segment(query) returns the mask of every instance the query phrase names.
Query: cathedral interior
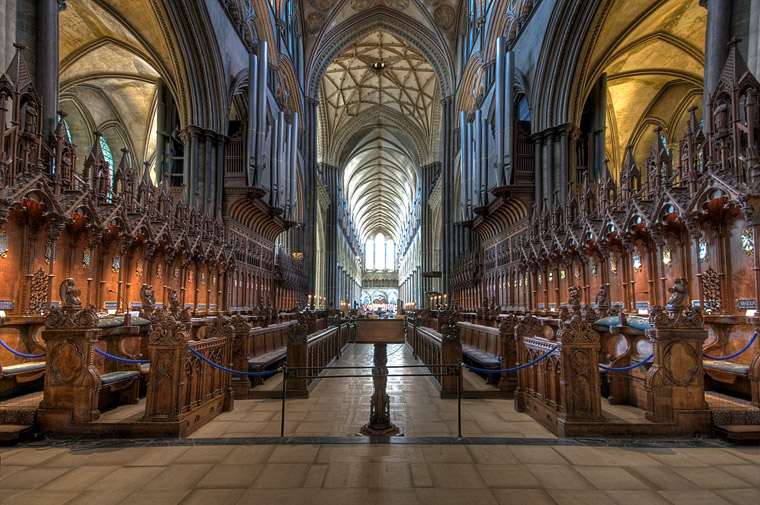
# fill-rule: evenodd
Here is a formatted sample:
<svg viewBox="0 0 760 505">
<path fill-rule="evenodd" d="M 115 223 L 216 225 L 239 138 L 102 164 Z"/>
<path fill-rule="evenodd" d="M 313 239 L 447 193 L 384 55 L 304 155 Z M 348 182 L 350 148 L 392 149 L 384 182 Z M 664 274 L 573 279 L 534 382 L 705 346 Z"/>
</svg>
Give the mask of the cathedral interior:
<svg viewBox="0 0 760 505">
<path fill-rule="evenodd" d="M 0 0 L 0 504 L 384 503 L 430 505 L 461 504 L 757 505 L 760 497 L 760 247 L 760 0 Z"/>
</svg>

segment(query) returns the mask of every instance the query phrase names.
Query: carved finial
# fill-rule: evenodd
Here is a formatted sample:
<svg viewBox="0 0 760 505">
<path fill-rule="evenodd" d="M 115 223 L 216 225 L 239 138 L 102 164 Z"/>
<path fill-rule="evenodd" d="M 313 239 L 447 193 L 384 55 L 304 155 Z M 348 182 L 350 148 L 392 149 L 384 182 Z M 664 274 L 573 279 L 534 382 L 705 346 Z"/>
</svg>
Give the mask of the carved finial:
<svg viewBox="0 0 760 505">
<path fill-rule="evenodd" d="M 59 288 L 59 292 L 61 300 L 61 306 L 51 308 L 50 312 L 45 321 L 46 327 L 50 329 L 77 328 L 91 328 L 96 326 L 99 319 L 93 305 L 86 308 L 82 309 L 81 301 L 79 297 L 81 293 L 75 286 L 75 281 L 71 277 L 63 280 Z"/>
</svg>

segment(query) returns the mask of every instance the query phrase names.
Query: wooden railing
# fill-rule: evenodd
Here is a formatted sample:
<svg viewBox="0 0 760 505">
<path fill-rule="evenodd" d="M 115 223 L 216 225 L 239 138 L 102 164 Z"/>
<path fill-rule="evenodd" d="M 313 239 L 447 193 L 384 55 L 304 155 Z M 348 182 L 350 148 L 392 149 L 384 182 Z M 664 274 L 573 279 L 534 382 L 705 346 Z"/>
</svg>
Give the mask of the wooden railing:
<svg viewBox="0 0 760 505">
<path fill-rule="evenodd" d="M 432 377 L 440 389 L 442 398 L 452 398 L 457 396 L 457 382 L 459 378 L 453 375 L 448 375 L 449 370 L 441 365 L 453 365 L 462 362 L 462 349 L 459 338 L 445 338 L 442 334 L 431 328 L 416 325 L 414 319 L 407 318 L 406 342 L 411 348 L 414 355 L 434 374 L 447 374 L 447 375 Z"/>
<path fill-rule="evenodd" d="M 233 404 L 230 374 L 218 368 L 228 367 L 232 360 L 233 329 L 228 318 L 210 321 L 214 325 L 207 325 L 203 333 L 211 337 L 203 340 L 188 340 L 190 329 L 186 323 L 178 322 L 170 316 L 164 316 L 154 323 L 155 328 L 150 336 L 149 357 L 151 363 L 146 400 L 145 422 L 177 423 L 179 435 L 183 436 L 193 431 L 224 411 L 231 410 Z"/>
<path fill-rule="evenodd" d="M 227 406 L 225 396 L 229 394 L 230 384 L 230 374 L 204 361 L 199 355 L 216 364 L 226 367 L 231 361 L 231 346 L 228 337 L 220 337 L 199 341 L 189 342 L 183 365 L 184 380 L 180 382 L 180 392 L 179 399 L 181 403 L 180 412 L 188 416 L 195 412 L 202 416 L 207 415 L 207 406 L 220 397 L 223 405 Z"/>
<path fill-rule="evenodd" d="M 333 327 L 319 331 L 309 336 L 307 343 L 307 364 L 310 376 L 319 376 L 324 370 L 335 358 L 341 354 L 343 348 L 347 343 L 349 331 L 349 324 L 343 324 L 338 327 Z M 316 379 L 312 378 L 306 382 L 310 386 Z"/>
<path fill-rule="evenodd" d="M 308 397 L 310 391 L 318 383 L 316 377 L 322 374 L 332 361 L 341 354 L 344 347 L 351 340 L 355 330 L 355 322 L 341 322 L 338 326 L 334 326 L 310 335 L 306 324 L 294 323 L 289 330 L 287 353 L 287 367 L 300 369 L 294 375 L 287 379 L 287 396 Z"/>
</svg>

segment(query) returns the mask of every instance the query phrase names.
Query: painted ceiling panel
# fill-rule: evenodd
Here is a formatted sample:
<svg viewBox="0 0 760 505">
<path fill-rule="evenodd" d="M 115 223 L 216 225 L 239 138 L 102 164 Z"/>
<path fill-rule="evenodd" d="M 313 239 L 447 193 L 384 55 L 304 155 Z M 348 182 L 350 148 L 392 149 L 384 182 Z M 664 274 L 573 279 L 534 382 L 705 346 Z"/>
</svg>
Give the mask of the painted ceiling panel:
<svg viewBox="0 0 760 505">
<path fill-rule="evenodd" d="M 333 136 L 353 118 L 375 106 L 387 107 L 405 116 L 417 126 L 425 135 L 429 135 L 432 127 L 430 120 L 435 101 L 437 82 L 432 66 L 421 55 L 405 42 L 388 33 L 380 31 L 372 34 L 345 49 L 328 68 L 322 81 L 321 102 L 326 109 L 329 136 Z"/>
</svg>

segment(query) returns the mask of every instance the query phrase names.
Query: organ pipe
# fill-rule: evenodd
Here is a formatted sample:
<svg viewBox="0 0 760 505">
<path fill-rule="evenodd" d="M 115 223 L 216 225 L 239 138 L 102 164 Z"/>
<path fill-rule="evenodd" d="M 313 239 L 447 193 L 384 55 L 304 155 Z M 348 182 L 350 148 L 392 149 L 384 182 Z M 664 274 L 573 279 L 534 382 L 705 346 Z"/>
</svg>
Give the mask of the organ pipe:
<svg viewBox="0 0 760 505">
<path fill-rule="evenodd" d="M 480 207 L 484 205 L 483 196 L 483 183 L 484 179 L 483 162 L 483 153 L 484 149 L 483 142 L 483 130 L 482 113 L 480 109 L 478 109 L 475 114 L 475 122 L 474 126 L 475 132 L 475 145 L 476 161 L 474 164 L 473 170 L 475 175 L 475 184 L 474 207 Z"/>
<path fill-rule="evenodd" d="M 474 167 L 473 138 L 472 123 L 468 122 L 466 124 L 466 142 L 467 164 L 467 209 L 466 220 L 472 219 L 473 197 L 472 199 L 473 191 L 473 165 Z"/>
<path fill-rule="evenodd" d="M 503 168 L 504 152 L 505 147 L 504 142 L 504 109 L 505 81 L 504 69 L 505 41 L 504 37 L 500 37 L 497 41 L 496 52 L 496 93 L 495 102 L 496 142 L 497 146 L 496 161 L 496 166 L 499 179 L 498 185 L 503 186 L 507 184 L 504 178 Z"/>
<path fill-rule="evenodd" d="M 513 145 L 513 141 L 514 135 L 513 131 L 514 119 L 514 52 L 509 50 L 506 54 L 506 66 L 505 70 L 506 86 L 504 100 L 505 115 L 504 119 L 505 123 L 504 133 L 505 157 L 503 163 L 505 174 L 505 180 L 507 184 L 511 184 L 514 168 L 512 161 L 514 160 Z"/>
<path fill-rule="evenodd" d="M 467 220 L 467 179 L 468 175 L 467 164 L 467 138 L 466 134 L 467 128 L 467 120 L 465 111 L 460 111 L 460 168 L 460 203 L 462 210 L 462 220 Z"/>
<path fill-rule="evenodd" d="M 277 178 L 275 187 L 276 191 L 275 206 L 279 207 L 281 203 L 281 197 L 284 191 L 284 185 L 285 181 L 284 172 L 284 155 L 286 147 L 287 138 L 286 137 L 286 123 L 284 117 L 284 112 L 280 111 L 278 114 L 278 120 L 277 124 L 278 128 L 278 132 L 277 141 L 275 145 L 276 157 L 276 176 Z"/>
<path fill-rule="evenodd" d="M 292 167 L 291 151 L 290 147 L 293 140 L 292 135 L 292 124 L 286 124 L 286 136 L 283 143 L 284 152 L 282 165 L 283 165 L 282 174 L 283 172 L 282 195 L 283 193 L 282 202 L 284 210 L 284 218 L 289 220 L 291 198 L 290 191 L 291 165 Z"/>
<path fill-rule="evenodd" d="M 267 79 L 268 64 L 267 57 L 267 42 L 262 40 L 258 45 L 258 68 L 256 78 L 257 87 L 256 100 L 257 125 L 256 130 L 256 166 L 258 170 L 262 170 L 264 161 L 265 151 L 264 145 L 265 141 L 265 134 L 267 130 L 266 121 L 266 111 Z"/>
<path fill-rule="evenodd" d="M 297 216 L 296 207 L 298 159 L 298 149 L 299 115 L 294 112 L 292 116 L 292 137 L 290 146 L 291 150 L 290 185 L 290 197 L 289 201 L 291 208 L 291 220 L 295 221 Z"/>
<path fill-rule="evenodd" d="M 473 137 L 473 149 L 472 156 L 473 160 L 472 169 L 472 186 L 473 191 L 472 200 L 472 207 L 480 207 L 480 120 L 481 114 L 480 109 L 475 111 L 475 121 L 472 125 Z"/>
<path fill-rule="evenodd" d="M 259 186 L 259 173 L 256 161 L 257 127 L 258 126 L 257 107 L 258 102 L 257 97 L 258 93 L 257 80 L 257 56 L 253 53 L 249 53 L 248 83 L 248 97 L 247 152 L 247 186 Z"/>
<path fill-rule="evenodd" d="M 489 126 L 487 119 L 483 118 L 481 123 L 482 147 L 481 172 L 483 180 L 481 186 L 481 195 L 482 205 L 488 205 L 489 174 L 489 149 L 490 145 Z"/>
</svg>

